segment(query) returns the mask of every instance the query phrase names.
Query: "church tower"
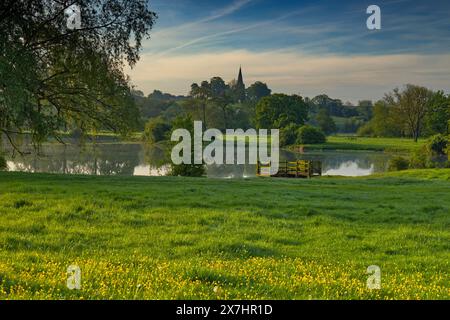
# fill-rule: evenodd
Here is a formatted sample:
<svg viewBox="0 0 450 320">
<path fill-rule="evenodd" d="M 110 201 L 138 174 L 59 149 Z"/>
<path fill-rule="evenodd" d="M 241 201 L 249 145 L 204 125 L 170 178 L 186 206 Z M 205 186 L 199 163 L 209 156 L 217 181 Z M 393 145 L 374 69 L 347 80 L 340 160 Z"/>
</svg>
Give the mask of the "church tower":
<svg viewBox="0 0 450 320">
<path fill-rule="evenodd" d="M 236 84 L 235 91 L 236 89 L 236 97 L 239 102 L 242 102 L 246 100 L 245 84 L 244 84 L 242 72 L 242 68 L 240 66 L 239 71 L 238 78 Z"/>
</svg>

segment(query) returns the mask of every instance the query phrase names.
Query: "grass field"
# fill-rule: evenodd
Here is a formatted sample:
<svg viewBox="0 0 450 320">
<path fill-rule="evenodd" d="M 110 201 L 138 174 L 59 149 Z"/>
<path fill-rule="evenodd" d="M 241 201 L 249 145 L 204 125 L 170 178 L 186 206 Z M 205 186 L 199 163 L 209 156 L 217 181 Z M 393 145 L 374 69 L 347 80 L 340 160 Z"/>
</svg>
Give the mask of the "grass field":
<svg viewBox="0 0 450 320">
<path fill-rule="evenodd" d="M 332 136 L 328 136 L 326 144 L 307 145 L 305 146 L 307 150 L 317 149 L 330 150 L 359 150 L 376 151 L 399 152 L 408 152 L 416 150 L 423 146 L 426 140 L 421 138 L 416 144 L 412 139 L 398 138 L 378 138 L 364 137 Z"/>
<path fill-rule="evenodd" d="M 0 299 L 293 299 L 449 299 L 450 223 L 450 170 L 423 170 L 361 178 L 271 179 L 226 180 L 198 178 L 158 177 L 112 177 L 70 176 L 16 173 L 0 173 Z M 68 265 L 79 265 L 82 275 L 81 290 L 66 289 L 67 269 Z M 381 290 L 368 290 L 366 270 L 369 265 L 378 265 L 381 269 Z"/>
</svg>

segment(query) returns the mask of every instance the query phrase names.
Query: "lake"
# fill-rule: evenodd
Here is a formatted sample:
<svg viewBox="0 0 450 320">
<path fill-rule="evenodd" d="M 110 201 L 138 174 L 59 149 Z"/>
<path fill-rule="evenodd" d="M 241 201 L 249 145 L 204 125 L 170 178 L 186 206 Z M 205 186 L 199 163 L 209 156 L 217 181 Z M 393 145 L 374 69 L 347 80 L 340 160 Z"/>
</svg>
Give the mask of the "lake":
<svg viewBox="0 0 450 320">
<path fill-rule="evenodd" d="M 164 152 L 161 148 L 153 146 L 147 146 L 141 143 L 126 143 L 110 142 L 96 144 L 88 143 L 81 147 L 77 144 L 69 144 L 49 143 L 43 144 L 41 150 L 24 156 L 13 154 L 9 148 L 6 157 L 9 170 L 14 171 L 74 174 L 140 176 L 155 176 L 167 174 L 168 167 Z M 280 154 L 280 160 L 288 160 L 293 161 L 297 159 L 314 160 L 320 160 L 322 164 L 323 175 L 358 176 L 363 176 L 386 171 L 388 161 L 392 155 L 381 152 L 355 151 L 308 151 L 304 153 L 295 153 L 281 149 Z M 207 177 L 224 178 L 242 178 L 255 176 L 256 165 L 213 165 L 207 167 Z"/>
</svg>

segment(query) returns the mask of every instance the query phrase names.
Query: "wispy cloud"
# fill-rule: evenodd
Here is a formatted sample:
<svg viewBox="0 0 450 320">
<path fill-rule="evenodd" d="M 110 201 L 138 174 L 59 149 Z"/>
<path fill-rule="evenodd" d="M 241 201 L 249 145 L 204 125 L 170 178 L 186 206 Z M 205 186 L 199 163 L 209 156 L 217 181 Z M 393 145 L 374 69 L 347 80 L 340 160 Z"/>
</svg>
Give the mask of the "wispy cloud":
<svg viewBox="0 0 450 320">
<path fill-rule="evenodd" d="M 153 36 L 172 36 L 176 35 L 180 32 L 185 32 L 192 29 L 193 27 L 220 19 L 232 14 L 239 10 L 248 4 L 256 0 L 239 0 L 234 2 L 230 5 L 211 13 L 205 17 L 196 20 L 166 28 L 160 31 L 155 32 Z"/>
<path fill-rule="evenodd" d="M 217 75 L 229 80 L 235 78 L 238 65 L 243 64 L 247 84 L 259 80 L 267 82 L 275 91 L 312 96 L 324 92 L 344 100 L 377 99 L 394 87 L 410 82 L 425 85 L 435 89 L 450 89 L 450 28 L 448 0 L 436 0 L 431 3 L 417 0 L 394 0 L 382 2 L 382 30 L 373 32 L 366 29 L 366 2 L 356 0 L 337 2 L 331 1 L 308 5 L 301 1 L 277 0 L 277 6 L 267 0 L 237 0 L 216 10 L 210 8 L 215 6 L 206 0 L 176 0 L 183 4 L 183 10 L 177 10 L 173 4 L 163 3 L 167 11 L 165 23 L 152 34 L 152 40 L 144 44 L 142 60 L 130 74 L 134 82 L 145 92 L 156 89 L 185 95 L 191 83 L 207 79 Z"/>
<path fill-rule="evenodd" d="M 176 46 L 161 52 L 157 55 L 161 56 L 187 47 L 198 43 L 206 41 L 223 36 L 230 35 L 238 33 L 271 25 L 277 22 L 299 14 L 306 12 L 303 10 L 297 11 L 282 15 L 273 19 L 271 19 L 251 24 L 247 24 L 243 26 L 229 30 L 224 31 L 210 34 L 201 37 L 195 38 Z M 312 32 L 311 28 L 309 31 Z"/>
<path fill-rule="evenodd" d="M 239 10 L 246 5 L 253 1 L 254 3 L 254 0 L 238 0 L 229 6 L 221 9 L 214 13 L 209 17 L 206 18 L 199 21 L 201 23 L 207 22 L 222 18 L 223 17 L 231 14 Z"/>
<path fill-rule="evenodd" d="M 296 10 L 267 19 L 257 20 L 259 21 L 237 24 L 239 23 L 217 23 L 213 25 L 210 22 L 218 18 L 234 12 L 252 0 L 248 0 L 240 2 L 240 6 L 236 5 L 226 8 L 215 15 L 197 21 L 173 28 L 167 29 L 154 34 L 153 37 L 157 43 L 160 38 L 163 49 L 159 50 L 153 50 L 153 53 L 158 56 L 166 55 L 194 45 L 202 44 L 205 45 L 211 40 L 224 37 L 251 31 L 253 30 L 261 36 L 261 30 L 265 30 L 272 34 L 281 26 L 278 22 L 294 17 L 306 16 L 312 12 L 320 9 L 320 7 L 309 7 Z M 313 26 L 305 26 L 288 29 L 293 34 L 309 34 L 311 35 L 334 30 L 331 25 L 325 26 L 315 25 Z M 277 30 L 286 34 L 287 29 L 282 31 Z M 203 32 L 203 35 L 198 35 Z"/>
</svg>

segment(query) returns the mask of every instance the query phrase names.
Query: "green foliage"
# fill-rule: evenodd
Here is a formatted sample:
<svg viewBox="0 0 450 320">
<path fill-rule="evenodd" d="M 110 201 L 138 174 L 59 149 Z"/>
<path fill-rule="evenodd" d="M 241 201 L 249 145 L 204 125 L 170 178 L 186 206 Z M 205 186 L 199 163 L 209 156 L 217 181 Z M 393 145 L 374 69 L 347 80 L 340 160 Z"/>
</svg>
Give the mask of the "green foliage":
<svg viewBox="0 0 450 320">
<path fill-rule="evenodd" d="M 449 137 L 439 134 L 428 139 L 425 145 L 423 145 L 420 149 L 416 150 L 411 154 L 410 167 L 414 169 L 434 168 L 439 167 L 448 167 L 448 162 L 444 161 L 443 156 L 445 156 L 448 151 Z"/>
<path fill-rule="evenodd" d="M 404 134 L 412 137 L 416 142 L 421 135 L 424 123 L 424 119 L 429 110 L 431 100 L 433 95 L 432 91 L 424 87 L 408 84 L 407 84 L 401 92 L 397 87 L 393 92 L 386 95 L 385 98 L 386 103 L 392 107 L 396 115 L 387 119 L 396 120 L 405 126 L 402 129 Z"/>
<path fill-rule="evenodd" d="M 175 176 L 195 177 L 199 177 L 204 176 L 206 172 L 205 167 L 206 166 L 198 164 L 200 165 L 190 164 L 192 165 L 185 164 L 182 164 L 178 165 L 172 165 L 171 168 L 170 175 Z"/>
<path fill-rule="evenodd" d="M 168 139 L 168 133 L 170 132 L 171 128 L 170 124 L 169 124 L 161 118 L 157 117 L 158 118 L 151 118 L 147 123 L 145 127 L 144 136 L 145 141 L 149 143 L 157 143 Z"/>
<path fill-rule="evenodd" d="M 206 168 L 204 164 L 194 164 L 194 155 L 193 148 L 191 148 L 191 164 L 185 164 L 183 163 L 178 165 L 171 163 L 170 175 L 175 176 L 182 176 L 199 177 L 205 175 L 206 171 Z M 179 117 L 174 120 L 172 124 L 172 132 L 177 129 L 185 129 L 189 131 L 193 140 L 194 136 L 194 125 L 192 117 L 190 115 L 183 117 Z M 170 147 L 172 147 L 179 142 L 172 142 Z M 171 148 L 166 151 L 171 152 Z M 170 154 L 168 157 L 170 158 Z"/>
<path fill-rule="evenodd" d="M 354 117 L 350 118 L 347 118 L 344 122 L 342 126 L 341 132 L 346 133 L 355 133 L 365 124 L 364 120 L 359 119 Z"/>
<path fill-rule="evenodd" d="M 140 112 L 143 125 L 151 118 L 160 117 L 168 121 L 172 120 L 183 113 L 183 109 L 180 105 L 182 101 L 187 98 L 180 96 L 176 96 L 166 93 L 164 93 L 158 90 L 154 90 L 152 93 L 145 97 L 139 95 L 134 92 L 134 98 Z M 142 129 L 145 127 L 144 125 Z"/>
<path fill-rule="evenodd" d="M 358 130 L 358 135 L 362 136 L 383 137 L 392 137 L 401 136 L 402 129 L 401 126 L 401 122 L 397 121 L 397 118 L 395 109 L 385 101 L 379 100 L 375 105 L 373 109 L 373 115 L 372 119 Z"/>
<path fill-rule="evenodd" d="M 292 145 L 296 143 L 298 134 L 299 126 L 293 123 L 292 123 L 285 127 L 280 130 L 280 138 L 279 142 L 281 147 L 285 146 Z"/>
<path fill-rule="evenodd" d="M 410 158 L 410 168 L 415 169 L 423 169 L 432 167 L 430 161 L 430 154 L 429 154 L 427 146 L 423 146 L 423 147 L 419 149 L 412 152 Z"/>
<path fill-rule="evenodd" d="M 358 128 L 357 131 L 357 136 L 364 137 L 376 137 L 374 130 L 373 124 L 372 122 L 368 122 Z"/>
<path fill-rule="evenodd" d="M 256 120 L 255 120 L 257 128 L 269 129 L 276 128 L 283 128 L 293 123 L 298 125 L 302 125 L 308 120 L 308 106 L 303 100 L 303 98 L 297 95 L 273 94 L 275 95 L 268 96 L 261 99 L 256 106 Z"/>
<path fill-rule="evenodd" d="M 319 129 L 308 125 L 304 125 L 306 126 L 303 126 L 298 130 L 297 141 L 298 144 L 321 144 L 326 142 L 326 137 L 324 133 Z"/>
<path fill-rule="evenodd" d="M 360 116 L 358 109 L 349 103 L 343 104 L 340 99 L 333 99 L 326 95 L 322 94 L 317 96 L 310 100 L 308 100 L 308 105 L 310 106 L 312 113 L 318 113 L 322 109 L 326 110 L 330 116 L 335 117 L 343 117 L 348 118 L 358 116 Z"/>
<path fill-rule="evenodd" d="M 366 121 L 370 120 L 372 118 L 373 114 L 373 104 L 371 100 L 362 100 L 361 102 L 360 100 L 356 109 L 357 110 L 359 115 Z"/>
<path fill-rule="evenodd" d="M 264 83 L 257 82 L 248 89 L 249 99 L 245 99 L 246 94 L 243 90 L 242 85 L 238 89 L 235 81 L 226 84 L 222 78 L 218 77 L 214 77 L 207 81 L 202 81 L 200 85 L 196 83 L 192 83 L 190 93 L 188 98 L 181 103 L 185 110 L 191 115 L 193 119 L 202 121 L 206 128 L 217 128 L 223 130 L 230 128 L 239 128 L 246 129 L 252 127 L 252 123 L 255 117 L 255 103 L 263 96 L 270 95 L 270 91 Z"/>
<path fill-rule="evenodd" d="M 439 133 L 444 134 L 448 134 L 448 125 L 450 118 L 450 98 L 440 91 L 434 92 L 424 87 L 407 84 L 403 90 L 397 88 L 385 95 L 384 99 L 377 102 L 373 109 L 373 116 L 370 121 L 358 130 L 358 135 L 364 136 L 383 137 L 389 137 L 408 136 L 417 141 L 420 136 L 427 136 Z"/>
<path fill-rule="evenodd" d="M 316 117 L 316 122 L 320 129 L 327 135 L 329 135 L 336 132 L 337 128 L 336 124 L 326 109 L 322 108 L 323 109 L 320 109 Z"/>
<path fill-rule="evenodd" d="M 444 155 L 447 154 L 447 149 L 449 145 L 449 137 L 441 134 L 431 136 L 427 142 L 427 146 L 429 150 L 432 154 L 440 155 Z"/>
<path fill-rule="evenodd" d="M 206 128 L 209 124 L 208 110 L 207 109 L 208 105 L 212 103 L 219 110 L 221 110 L 221 116 L 225 129 L 228 125 L 228 105 L 237 101 L 235 98 L 233 88 L 225 84 L 224 80 L 219 77 L 214 77 L 209 81 L 202 81 L 200 86 L 196 83 L 192 83 L 190 94 L 191 99 L 184 104 L 188 106 L 194 111 L 194 114 L 198 112 L 200 113 L 200 118 Z"/>
<path fill-rule="evenodd" d="M 429 109 L 425 117 L 425 128 L 424 132 L 426 135 L 441 134 L 446 135 L 449 133 L 450 109 L 450 95 L 445 96 L 442 90 L 434 93 L 431 99 Z"/>
<path fill-rule="evenodd" d="M 228 125 L 232 128 L 240 128 L 245 130 L 249 128 L 253 128 L 252 123 L 253 118 L 254 120 L 255 109 L 253 104 L 247 103 L 236 103 L 228 106 Z M 218 126 L 214 128 L 223 128 Z M 224 130 L 229 128 L 223 127 Z"/>
<path fill-rule="evenodd" d="M 2 88 L 0 98 L 0 131 L 12 138 L 14 132 L 30 131 L 34 143 L 39 144 L 50 136 L 57 137 L 62 129 L 77 127 L 87 131 L 106 129 L 125 134 L 138 125 L 139 115 L 132 96 L 129 81 L 123 71 L 124 61 L 132 66 L 138 61 L 142 40 L 148 36 L 156 16 L 143 1 L 137 0 L 128 1 L 110 0 L 82 1 L 78 3 L 82 13 L 82 29 L 68 30 L 65 26 L 64 10 L 70 3 L 63 1 L 37 0 L 25 1 L 5 0 L 0 3 L 0 11 L 2 15 L 0 22 L 0 76 Z"/>
<path fill-rule="evenodd" d="M 388 170 L 391 171 L 397 171 L 406 170 L 408 169 L 410 164 L 409 163 L 408 159 L 405 158 L 400 156 L 396 156 L 389 160 L 388 166 Z"/>
<path fill-rule="evenodd" d="M 247 97 L 251 103 L 257 103 L 258 101 L 264 97 L 272 95 L 271 94 L 271 89 L 268 88 L 267 84 L 258 81 L 248 87 L 247 90 Z"/>
</svg>

